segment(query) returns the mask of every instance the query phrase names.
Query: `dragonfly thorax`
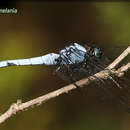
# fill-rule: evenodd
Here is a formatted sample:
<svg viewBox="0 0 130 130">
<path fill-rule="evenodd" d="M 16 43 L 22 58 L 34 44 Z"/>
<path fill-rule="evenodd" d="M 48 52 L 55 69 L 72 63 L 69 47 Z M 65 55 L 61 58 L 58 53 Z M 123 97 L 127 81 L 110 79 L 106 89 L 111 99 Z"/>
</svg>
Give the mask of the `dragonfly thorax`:
<svg viewBox="0 0 130 130">
<path fill-rule="evenodd" d="M 80 44 L 75 43 L 71 45 L 67 47 L 66 47 L 59 52 L 60 56 L 58 59 L 60 65 L 71 65 L 80 63 L 84 61 L 85 61 L 86 57 L 87 50 L 82 46 L 78 45 Z"/>
</svg>

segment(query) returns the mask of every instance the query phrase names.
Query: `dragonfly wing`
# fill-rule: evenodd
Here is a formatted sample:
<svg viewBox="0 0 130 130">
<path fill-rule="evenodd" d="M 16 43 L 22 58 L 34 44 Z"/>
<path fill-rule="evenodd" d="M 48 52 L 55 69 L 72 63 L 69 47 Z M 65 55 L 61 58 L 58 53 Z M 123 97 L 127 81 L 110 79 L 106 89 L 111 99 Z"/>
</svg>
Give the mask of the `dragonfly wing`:
<svg viewBox="0 0 130 130">
<path fill-rule="evenodd" d="M 130 95 L 129 97 L 130 93 L 130 86 L 126 85 L 127 81 L 122 81 L 122 79 L 117 79 L 116 78 L 116 82 L 118 80 L 118 82 L 121 86 L 121 88 L 118 87 L 108 81 L 106 81 L 105 89 L 108 94 L 112 99 L 113 102 L 114 100 L 114 102 L 119 104 L 121 107 L 125 109 L 129 112 L 130 112 Z"/>
<path fill-rule="evenodd" d="M 123 108 L 127 110 L 129 113 L 130 111 L 130 95 L 129 97 L 130 93 L 130 86 L 128 85 L 126 79 L 124 82 L 123 79 L 120 78 L 120 79 L 114 76 L 115 75 L 110 75 L 111 78 L 107 78 L 109 79 L 104 82 L 100 82 L 101 84 L 101 85 L 98 86 L 99 89 L 101 89 L 101 91 L 105 93 L 108 98 L 117 103 Z M 91 61 L 91 65 L 95 68 L 99 70 L 103 69 L 103 67 L 101 64 L 100 66 L 95 64 L 96 63 L 92 63 Z M 102 87 L 102 83 L 103 83 L 103 87 Z M 111 81 L 113 82 L 110 82 Z"/>
</svg>

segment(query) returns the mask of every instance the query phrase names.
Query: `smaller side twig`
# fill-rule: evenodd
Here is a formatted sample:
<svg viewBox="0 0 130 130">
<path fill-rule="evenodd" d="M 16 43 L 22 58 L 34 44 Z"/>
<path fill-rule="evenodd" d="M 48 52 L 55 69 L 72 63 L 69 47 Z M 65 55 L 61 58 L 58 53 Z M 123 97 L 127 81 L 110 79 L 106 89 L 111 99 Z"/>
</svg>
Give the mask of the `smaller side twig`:
<svg viewBox="0 0 130 130">
<path fill-rule="evenodd" d="M 112 69 L 116 67 L 130 52 L 130 45 L 123 53 L 110 64 L 107 68 L 108 69 Z"/>
<path fill-rule="evenodd" d="M 116 76 L 121 77 L 123 76 L 125 72 L 127 72 L 130 68 L 130 62 L 128 63 L 125 65 L 124 65 L 117 70 L 115 72 Z"/>
</svg>

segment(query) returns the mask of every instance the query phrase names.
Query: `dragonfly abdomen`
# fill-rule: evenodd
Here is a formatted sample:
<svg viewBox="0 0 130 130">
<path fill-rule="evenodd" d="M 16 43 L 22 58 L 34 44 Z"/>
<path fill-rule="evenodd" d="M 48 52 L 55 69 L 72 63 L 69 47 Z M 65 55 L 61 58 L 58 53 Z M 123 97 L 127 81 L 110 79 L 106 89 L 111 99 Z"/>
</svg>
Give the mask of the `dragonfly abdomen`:
<svg viewBox="0 0 130 130">
<path fill-rule="evenodd" d="M 31 58 L 25 59 L 21 59 L 11 60 L 1 61 L 0 64 L 0 68 L 8 66 L 19 66 L 34 65 L 55 65 L 58 63 L 54 60 L 57 59 L 59 56 L 59 54 L 51 53 L 43 56 Z"/>
</svg>

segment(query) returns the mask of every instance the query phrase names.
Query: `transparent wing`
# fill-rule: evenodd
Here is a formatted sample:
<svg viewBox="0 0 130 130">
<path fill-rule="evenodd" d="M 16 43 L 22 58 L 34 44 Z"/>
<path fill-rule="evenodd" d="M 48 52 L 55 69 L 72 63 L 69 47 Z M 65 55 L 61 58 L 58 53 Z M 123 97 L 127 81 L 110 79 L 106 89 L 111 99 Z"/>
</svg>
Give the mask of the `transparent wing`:
<svg viewBox="0 0 130 130">
<path fill-rule="evenodd" d="M 107 82 L 106 79 L 103 83 L 101 78 L 101 81 L 100 79 L 98 80 L 100 83 L 98 86 L 99 89 L 108 96 L 108 98 L 115 102 L 116 103 L 118 103 L 121 107 L 125 109 L 129 112 L 130 112 L 130 88 L 127 77 L 123 79 L 124 78 L 120 78 L 120 79 L 114 76 L 115 75 L 111 75 L 109 76 Z M 92 61 L 89 63 L 95 68 L 99 70 L 102 70 L 103 68 L 103 66 L 95 63 L 96 62 Z M 113 82 L 110 82 L 111 81 Z"/>
<path fill-rule="evenodd" d="M 98 93 L 100 90 L 100 93 L 109 99 L 113 101 L 112 102 L 120 105 L 121 107 L 129 112 L 130 110 L 130 87 L 125 80 L 119 79 L 115 77 L 113 76 L 115 75 L 110 75 L 110 77 L 107 81 L 105 80 L 100 79 L 97 77 L 96 77 L 98 82 L 95 82 L 96 85 L 93 87 L 97 87 L 94 89 L 98 90 Z M 87 64 L 81 64 L 73 65 L 70 67 L 63 67 L 59 69 L 58 70 L 57 72 L 59 76 L 63 78 L 65 80 L 70 81 L 69 76 L 70 78 L 70 74 L 72 75 L 73 79 L 73 81 L 76 81 L 94 74 L 104 69 L 104 66 L 97 61 L 95 62 L 94 60 L 90 60 Z M 69 70 L 69 74 L 68 72 Z"/>
</svg>

